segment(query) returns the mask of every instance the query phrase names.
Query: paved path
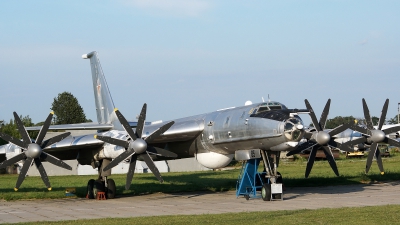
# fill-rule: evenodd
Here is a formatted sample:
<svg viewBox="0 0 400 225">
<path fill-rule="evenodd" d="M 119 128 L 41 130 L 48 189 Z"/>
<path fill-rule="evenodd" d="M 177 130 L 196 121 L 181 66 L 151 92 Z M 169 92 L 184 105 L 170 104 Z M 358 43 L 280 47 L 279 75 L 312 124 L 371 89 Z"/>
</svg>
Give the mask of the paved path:
<svg viewBox="0 0 400 225">
<path fill-rule="evenodd" d="M 38 200 L 20 201 L 14 201 L 10 202 L 0 201 L 0 223 L 10 223 L 34 221 L 50 221 L 98 218 L 115 217 L 128 217 L 170 215 L 205 214 L 214 214 L 231 212 L 264 211 L 308 209 L 367 206 L 393 204 L 400 204 L 400 182 L 394 182 L 390 183 L 369 185 L 356 185 L 321 187 L 289 188 L 284 194 L 284 201 L 265 202 L 260 199 L 251 199 L 247 202 L 244 197 L 236 198 L 235 192 L 209 193 L 155 194 L 141 196 L 129 197 L 125 197 L 104 201 L 81 199 Z"/>
</svg>

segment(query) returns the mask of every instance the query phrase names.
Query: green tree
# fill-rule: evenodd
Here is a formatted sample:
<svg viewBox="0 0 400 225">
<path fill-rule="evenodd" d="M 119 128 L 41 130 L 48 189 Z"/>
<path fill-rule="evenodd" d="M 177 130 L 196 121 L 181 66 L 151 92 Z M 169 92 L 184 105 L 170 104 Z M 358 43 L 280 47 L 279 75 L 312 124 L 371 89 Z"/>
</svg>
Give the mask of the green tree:
<svg viewBox="0 0 400 225">
<path fill-rule="evenodd" d="M 78 101 L 71 93 L 67 92 L 65 92 L 58 94 L 58 95 L 54 100 L 51 108 L 54 112 L 54 124 L 63 124 L 82 123 L 87 121 L 86 117 L 82 108 L 78 102 Z"/>
<path fill-rule="evenodd" d="M 332 129 L 336 127 L 345 123 L 355 123 L 353 122 L 357 119 L 355 117 L 351 116 L 341 117 L 343 116 L 337 116 L 335 117 L 327 120 L 325 128 L 328 129 Z"/>
<path fill-rule="evenodd" d="M 398 124 L 398 115 L 395 115 L 394 117 L 387 120 L 387 123 L 390 124 Z"/>
<path fill-rule="evenodd" d="M 0 129 L 0 132 L 7 134 L 16 138 L 21 139 L 21 136 L 17 127 L 15 120 L 11 119 L 9 123 L 5 123 Z M 33 126 L 34 124 L 29 116 L 30 115 L 23 117 L 25 116 L 20 115 L 20 118 L 23 123 L 25 127 Z M 34 139 L 37 137 L 38 133 L 38 131 L 28 131 L 30 137 Z M 5 141 L 1 139 L 0 139 L 0 145 L 6 144 L 9 143 Z"/>
</svg>

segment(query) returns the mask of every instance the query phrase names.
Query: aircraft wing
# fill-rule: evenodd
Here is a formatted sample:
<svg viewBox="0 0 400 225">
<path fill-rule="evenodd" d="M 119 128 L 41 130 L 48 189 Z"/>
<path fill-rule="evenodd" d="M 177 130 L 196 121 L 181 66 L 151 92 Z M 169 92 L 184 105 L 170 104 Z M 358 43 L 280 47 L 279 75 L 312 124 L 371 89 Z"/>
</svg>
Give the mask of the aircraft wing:
<svg viewBox="0 0 400 225">
<path fill-rule="evenodd" d="M 79 124 L 75 124 L 55 125 L 51 125 L 49 128 L 49 130 L 100 130 L 104 131 L 113 129 L 113 125 L 112 124 L 108 124 L 88 123 L 77 123 Z M 31 131 L 38 131 L 43 127 L 41 126 L 35 126 L 33 127 L 26 127 L 26 130 Z"/>
</svg>

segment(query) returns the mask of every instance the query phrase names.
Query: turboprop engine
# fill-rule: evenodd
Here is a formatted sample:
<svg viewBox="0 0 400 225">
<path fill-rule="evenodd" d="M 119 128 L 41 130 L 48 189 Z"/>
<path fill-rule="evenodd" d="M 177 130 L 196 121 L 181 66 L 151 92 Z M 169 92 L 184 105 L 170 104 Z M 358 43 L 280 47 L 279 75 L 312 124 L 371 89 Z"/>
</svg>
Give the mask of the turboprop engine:
<svg viewBox="0 0 400 225">
<path fill-rule="evenodd" d="M 204 166 L 211 169 L 215 169 L 222 168 L 228 165 L 232 160 L 234 156 L 234 154 L 230 154 L 226 155 L 213 152 L 209 152 L 205 153 L 201 153 L 195 154 L 195 157 L 198 162 Z"/>
</svg>

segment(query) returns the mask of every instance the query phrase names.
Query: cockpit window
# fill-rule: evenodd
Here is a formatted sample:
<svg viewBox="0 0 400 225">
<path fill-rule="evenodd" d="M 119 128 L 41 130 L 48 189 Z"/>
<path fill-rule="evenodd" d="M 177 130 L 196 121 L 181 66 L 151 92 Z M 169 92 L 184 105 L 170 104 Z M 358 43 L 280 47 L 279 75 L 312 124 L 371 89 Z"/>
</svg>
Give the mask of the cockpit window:
<svg viewBox="0 0 400 225">
<path fill-rule="evenodd" d="M 266 102 L 268 103 L 263 103 L 258 106 L 258 110 L 257 108 L 252 112 L 253 114 L 258 113 L 274 110 L 288 109 L 283 105 L 278 102 Z"/>
</svg>

